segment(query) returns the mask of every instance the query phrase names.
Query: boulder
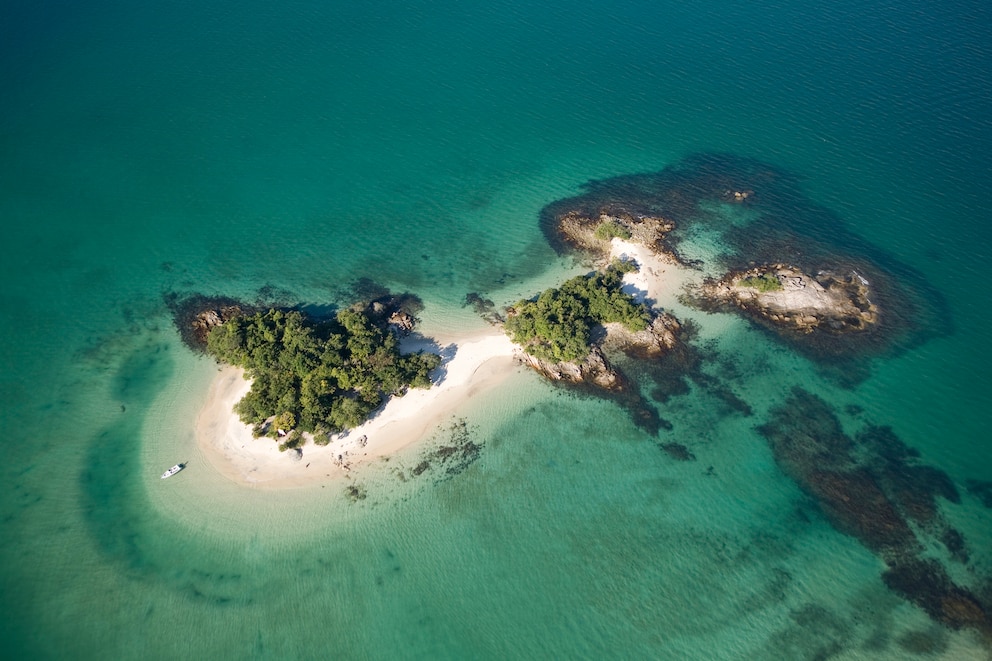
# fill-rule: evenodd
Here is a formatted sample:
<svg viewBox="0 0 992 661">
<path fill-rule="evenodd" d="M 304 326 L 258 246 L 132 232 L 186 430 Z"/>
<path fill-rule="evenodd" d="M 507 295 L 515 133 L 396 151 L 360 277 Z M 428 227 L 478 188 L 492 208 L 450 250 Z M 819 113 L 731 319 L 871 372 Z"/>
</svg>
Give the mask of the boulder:
<svg viewBox="0 0 992 661">
<path fill-rule="evenodd" d="M 400 310 L 392 312 L 388 319 L 388 324 L 392 327 L 403 333 L 409 333 L 414 329 L 415 320 L 413 316 Z"/>
</svg>

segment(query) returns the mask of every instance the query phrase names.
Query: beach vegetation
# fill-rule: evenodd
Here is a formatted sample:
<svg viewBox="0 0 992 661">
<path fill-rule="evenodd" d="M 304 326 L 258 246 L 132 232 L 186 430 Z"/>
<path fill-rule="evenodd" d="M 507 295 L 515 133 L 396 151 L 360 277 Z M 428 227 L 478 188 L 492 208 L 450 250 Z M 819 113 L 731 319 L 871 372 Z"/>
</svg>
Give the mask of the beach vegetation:
<svg viewBox="0 0 992 661">
<path fill-rule="evenodd" d="M 614 238 L 620 238 L 626 241 L 632 237 L 631 232 L 625 227 L 613 220 L 602 221 L 596 229 L 594 234 L 597 239 L 608 241 Z"/>
<path fill-rule="evenodd" d="M 254 432 L 281 439 L 280 449 L 299 447 L 304 439 L 298 432 L 309 432 L 322 441 L 333 434 L 359 425 L 391 395 L 401 395 L 408 387 L 427 388 L 431 386 L 430 372 L 441 364 L 441 357 L 432 353 L 400 354 L 398 338 L 378 324 L 362 309 L 341 309 L 333 319 L 316 322 L 301 312 L 271 309 L 266 312 L 237 316 L 212 329 L 207 339 L 207 352 L 221 362 L 244 368 L 252 383 L 251 389 L 234 408 L 243 422 L 253 426 Z M 287 435 L 279 437 L 279 429 Z"/>
<path fill-rule="evenodd" d="M 607 269 L 589 275 L 572 278 L 559 287 L 546 290 L 533 299 L 521 301 L 514 305 L 505 325 L 506 331 L 514 342 L 522 346 L 526 352 L 539 358 L 560 362 L 568 362 L 582 360 L 589 354 L 592 329 L 599 324 L 619 322 L 634 332 L 646 329 L 651 319 L 651 313 L 647 306 L 638 303 L 621 289 L 624 274 L 637 269 L 633 263 L 615 260 Z"/>
<path fill-rule="evenodd" d="M 765 274 L 751 276 L 743 278 L 738 282 L 742 286 L 756 289 L 760 292 L 767 292 L 783 290 L 783 286 L 778 277 L 771 273 L 763 273 Z"/>
<path fill-rule="evenodd" d="M 278 449 L 281 452 L 291 449 L 295 449 L 300 447 L 305 443 L 305 438 L 297 428 L 290 432 L 289 432 L 283 441 L 279 443 Z"/>
</svg>

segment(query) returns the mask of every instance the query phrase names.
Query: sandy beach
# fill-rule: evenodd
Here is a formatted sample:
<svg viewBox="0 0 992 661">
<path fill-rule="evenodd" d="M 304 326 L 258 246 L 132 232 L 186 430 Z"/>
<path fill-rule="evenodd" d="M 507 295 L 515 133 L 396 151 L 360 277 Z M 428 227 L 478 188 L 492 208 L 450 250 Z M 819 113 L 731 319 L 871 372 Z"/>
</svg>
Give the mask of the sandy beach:
<svg viewBox="0 0 992 661">
<path fill-rule="evenodd" d="M 233 481 L 246 486 L 268 489 L 299 488 L 343 478 L 362 464 L 390 455 L 428 436 L 469 400 L 482 395 L 502 382 L 518 368 L 515 345 L 498 329 L 488 329 L 481 333 L 442 345 L 441 352 L 445 360 L 430 390 L 411 389 L 402 397 L 393 397 L 364 424 L 344 434 L 332 437 L 330 445 L 322 447 L 309 443 L 304 446 L 302 460 L 295 460 L 289 452 L 280 452 L 272 438 L 252 438 L 251 428 L 241 422 L 233 412 L 234 405 L 248 392 L 250 385 L 239 368 L 227 367 L 221 370 L 210 386 L 207 400 L 196 421 L 195 436 L 201 452 L 218 473 Z M 415 351 L 421 347 L 415 339 L 403 343 L 404 351 Z"/>
<path fill-rule="evenodd" d="M 648 302 L 652 307 L 664 309 L 673 307 L 686 284 L 693 283 L 701 279 L 702 273 L 681 265 L 669 256 L 655 253 L 643 244 L 614 238 L 611 245 L 611 257 L 634 261 L 639 267 L 639 271 L 625 275 L 623 291 L 631 295 L 640 302 Z"/>
</svg>

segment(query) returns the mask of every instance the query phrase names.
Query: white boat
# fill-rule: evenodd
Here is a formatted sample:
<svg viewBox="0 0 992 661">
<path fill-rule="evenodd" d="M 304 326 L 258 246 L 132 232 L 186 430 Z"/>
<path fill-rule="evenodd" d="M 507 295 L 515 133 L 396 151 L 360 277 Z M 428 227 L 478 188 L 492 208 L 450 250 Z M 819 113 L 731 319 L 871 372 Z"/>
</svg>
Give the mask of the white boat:
<svg viewBox="0 0 992 661">
<path fill-rule="evenodd" d="M 171 477 L 185 468 L 185 463 L 177 464 L 170 468 L 162 474 L 161 479 L 165 479 Z"/>
</svg>

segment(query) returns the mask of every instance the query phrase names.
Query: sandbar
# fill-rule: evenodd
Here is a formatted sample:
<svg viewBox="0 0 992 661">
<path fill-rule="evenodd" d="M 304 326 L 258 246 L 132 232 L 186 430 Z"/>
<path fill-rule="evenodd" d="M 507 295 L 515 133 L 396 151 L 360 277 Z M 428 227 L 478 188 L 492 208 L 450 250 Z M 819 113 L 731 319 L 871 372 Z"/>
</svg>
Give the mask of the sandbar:
<svg viewBox="0 0 992 661">
<path fill-rule="evenodd" d="M 614 238 L 611 243 L 611 257 L 634 261 L 639 267 L 638 271 L 625 274 L 623 291 L 631 295 L 639 302 L 648 302 L 652 307 L 664 309 L 673 307 L 677 302 L 677 298 L 687 284 L 694 283 L 703 277 L 700 272 L 680 264 L 675 258 L 663 253 L 658 253 L 641 243 Z"/>
</svg>

